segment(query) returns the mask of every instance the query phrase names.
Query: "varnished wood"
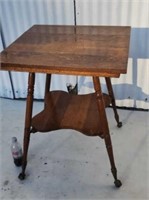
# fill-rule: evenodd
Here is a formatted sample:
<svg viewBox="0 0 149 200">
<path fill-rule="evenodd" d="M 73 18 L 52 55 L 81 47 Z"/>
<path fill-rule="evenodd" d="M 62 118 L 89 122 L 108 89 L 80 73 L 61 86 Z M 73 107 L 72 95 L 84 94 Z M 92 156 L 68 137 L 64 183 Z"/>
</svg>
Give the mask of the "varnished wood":
<svg viewBox="0 0 149 200">
<path fill-rule="evenodd" d="M 51 78 L 51 74 L 47 74 L 46 77 L 45 91 L 45 98 L 48 93 L 50 89 Z"/>
<path fill-rule="evenodd" d="M 103 133 L 101 129 L 102 125 L 99 119 L 98 107 L 96 101 L 96 97 L 95 93 L 91 94 L 83 95 L 75 95 L 62 91 L 52 91 L 47 94 L 45 100 L 45 107 L 43 111 L 35 116 L 32 120 L 32 127 L 38 131 L 42 132 L 46 132 L 59 129 L 74 129 L 83 133 L 86 135 L 91 136 L 98 136 L 103 137 Z M 111 103 L 110 99 L 108 95 L 103 95 L 104 101 L 105 106 L 107 107 Z"/>
<path fill-rule="evenodd" d="M 44 98 L 45 99 L 47 94 L 49 93 L 51 81 L 51 74 L 47 74 L 46 77 L 45 89 L 45 93 Z"/>
<path fill-rule="evenodd" d="M 111 81 L 112 80 L 108 77 L 105 77 L 106 83 L 110 98 L 111 98 L 111 102 L 115 117 L 117 124 L 118 127 L 120 128 L 122 126 L 122 122 L 119 121 L 119 116 L 117 112 L 115 98 L 112 86 Z"/>
<path fill-rule="evenodd" d="M 33 73 L 29 73 L 28 80 L 28 90 L 26 106 L 25 125 L 24 132 L 23 149 L 23 158 L 22 169 L 22 173 L 18 176 L 23 177 L 25 176 L 25 171 L 27 163 L 27 156 L 30 139 L 31 125 L 32 114 L 33 104 L 34 85 L 35 81 L 35 74 Z"/>
<path fill-rule="evenodd" d="M 93 81 L 94 87 L 96 93 L 96 97 L 97 103 L 96 101 L 98 108 L 99 120 L 101 121 L 102 125 L 102 132 L 104 133 L 104 137 L 107 137 L 105 136 L 109 133 L 109 129 L 106 115 L 105 108 L 106 107 L 104 102 L 101 86 L 100 81 L 98 77 L 93 77 Z"/>
<path fill-rule="evenodd" d="M 118 77 L 122 73 L 126 73 L 128 56 L 129 45 L 130 27 L 106 26 L 61 26 L 39 25 L 35 25 L 32 27 L 13 43 L 8 47 L 1 53 L 1 70 L 9 70 L 29 72 L 37 72 L 53 74 L 54 73 L 60 74 L 81 75 L 97 76 L 110 77 Z"/>
<path fill-rule="evenodd" d="M 103 136 L 104 138 L 106 147 L 110 162 L 111 166 L 111 171 L 115 180 L 115 183 L 117 183 L 117 182 L 121 184 L 121 183 L 117 178 L 117 170 L 115 164 L 113 152 L 113 149 L 111 139 L 109 132 L 108 122 L 107 119 L 105 109 L 105 105 L 102 93 L 100 81 L 98 77 L 93 77 L 93 81 L 94 87 L 96 94 L 98 108 L 99 114 L 98 112 L 99 116 L 99 119 L 102 125 Z"/>
<path fill-rule="evenodd" d="M 129 48 L 130 27 L 106 26 L 66 26 L 34 25 L 19 38 L 1 53 L 1 70 L 9 70 L 24 72 L 29 72 L 29 81 L 27 101 L 25 122 L 24 139 L 24 149 L 22 171 L 19 178 L 24 180 L 27 161 L 28 146 L 29 148 L 30 133 L 39 131 L 43 132 L 60 129 L 61 128 L 70 128 L 75 129 L 89 136 L 99 136 L 104 139 L 110 161 L 112 173 L 114 177 L 116 187 L 120 187 L 121 183 L 117 178 L 117 170 L 115 165 L 112 146 L 106 114 L 105 108 L 110 102 L 110 98 L 102 93 L 99 77 L 106 77 L 106 82 L 111 99 L 117 122 L 119 122 L 110 77 L 119 77 L 121 73 L 126 73 Z M 95 93 L 86 95 L 79 95 L 79 96 L 60 91 L 54 92 L 49 91 L 50 88 L 51 74 L 64 74 L 77 75 L 92 76 L 94 85 Z M 47 73 L 45 92 L 45 101 L 44 110 L 32 118 L 32 112 L 35 72 Z"/>
</svg>

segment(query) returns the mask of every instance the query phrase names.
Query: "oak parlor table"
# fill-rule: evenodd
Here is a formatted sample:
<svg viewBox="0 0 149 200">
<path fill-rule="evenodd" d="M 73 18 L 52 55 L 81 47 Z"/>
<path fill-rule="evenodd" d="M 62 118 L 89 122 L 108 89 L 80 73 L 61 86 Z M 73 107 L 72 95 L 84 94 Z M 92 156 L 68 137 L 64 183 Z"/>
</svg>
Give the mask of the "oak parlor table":
<svg viewBox="0 0 149 200">
<path fill-rule="evenodd" d="M 118 128 L 122 126 L 116 108 L 114 95 L 110 78 L 113 77 L 118 77 L 122 74 L 127 72 L 127 66 L 129 47 L 130 31 L 130 27 L 114 26 L 74 26 L 52 25 L 34 25 L 9 46 L 1 52 L 1 70 L 24 72 L 29 72 L 28 81 L 28 90 L 26 106 L 25 126 L 24 131 L 23 153 L 22 172 L 18 175 L 22 181 L 25 177 L 25 171 L 27 163 L 27 157 L 30 138 L 30 134 L 37 132 L 47 132 L 60 129 L 74 129 L 88 136 L 99 136 L 104 139 L 111 166 L 111 170 L 115 181 L 114 182 L 116 187 L 121 187 L 121 181 L 117 179 L 117 172 L 114 160 L 112 146 L 107 119 L 106 115 L 105 108 L 111 104 L 113 108 Z M 95 92 L 89 94 L 77 95 L 62 91 L 50 91 L 51 74 L 58 74 L 88 76 L 92 77 Z M 42 111 L 32 118 L 33 97 L 35 78 L 35 73 L 46 73 L 44 107 Z M 108 91 L 108 95 L 102 93 L 102 91 L 99 77 L 105 77 L 105 79 Z"/>
</svg>

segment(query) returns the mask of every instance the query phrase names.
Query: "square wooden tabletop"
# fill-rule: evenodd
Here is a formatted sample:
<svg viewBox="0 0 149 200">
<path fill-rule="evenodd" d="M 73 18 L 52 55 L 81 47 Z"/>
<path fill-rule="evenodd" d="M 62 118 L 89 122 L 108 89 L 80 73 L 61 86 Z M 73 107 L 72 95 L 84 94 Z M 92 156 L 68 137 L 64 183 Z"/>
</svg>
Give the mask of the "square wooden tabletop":
<svg viewBox="0 0 149 200">
<path fill-rule="evenodd" d="M 52 25 L 34 25 L 3 51 L 1 53 L 1 70 L 17 71 L 24 72 L 33 72 L 55 74 L 83 75 L 91 76 L 118 77 L 122 73 L 127 73 L 127 65 L 129 50 L 130 31 L 130 27 L 122 26 L 74 26 Z"/>
</svg>

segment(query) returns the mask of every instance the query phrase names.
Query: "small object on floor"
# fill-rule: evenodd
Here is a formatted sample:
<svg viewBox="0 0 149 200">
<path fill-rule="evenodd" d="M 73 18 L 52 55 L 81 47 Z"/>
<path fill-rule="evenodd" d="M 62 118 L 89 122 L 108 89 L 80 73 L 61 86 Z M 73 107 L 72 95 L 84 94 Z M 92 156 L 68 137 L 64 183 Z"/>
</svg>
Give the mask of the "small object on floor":
<svg viewBox="0 0 149 200">
<path fill-rule="evenodd" d="M 12 139 L 11 150 L 14 161 L 14 164 L 18 167 L 22 165 L 22 149 L 20 143 L 18 142 L 16 137 L 12 137 Z"/>
</svg>

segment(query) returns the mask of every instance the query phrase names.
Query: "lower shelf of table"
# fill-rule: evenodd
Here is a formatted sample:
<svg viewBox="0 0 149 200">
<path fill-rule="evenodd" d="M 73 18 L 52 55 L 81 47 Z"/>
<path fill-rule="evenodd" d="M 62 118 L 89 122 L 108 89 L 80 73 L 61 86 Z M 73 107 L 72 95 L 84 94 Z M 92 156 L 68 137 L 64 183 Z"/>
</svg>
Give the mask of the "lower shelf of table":
<svg viewBox="0 0 149 200">
<path fill-rule="evenodd" d="M 45 106 L 44 110 L 32 118 L 32 128 L 37 131 L 42 132 L 46 132 L 54 130 L 63 129 L 73 129 L 81 132 L 86 135 L 91 136 L 97 136 L 97 135 L 102 137 L 103 134 L 101 130 L 101 123 L 100 123 L 98 107 L 96 99 L 96 95 L 95 93 L 83 95 L 75 95 L 62 91 L 52 91 L 47 94 L 45 100 Z M 110 102 L 110 97 L 104 93 L 103 97 L 104 96 L 105 107 L 109 106 Z"/>
</svg>

